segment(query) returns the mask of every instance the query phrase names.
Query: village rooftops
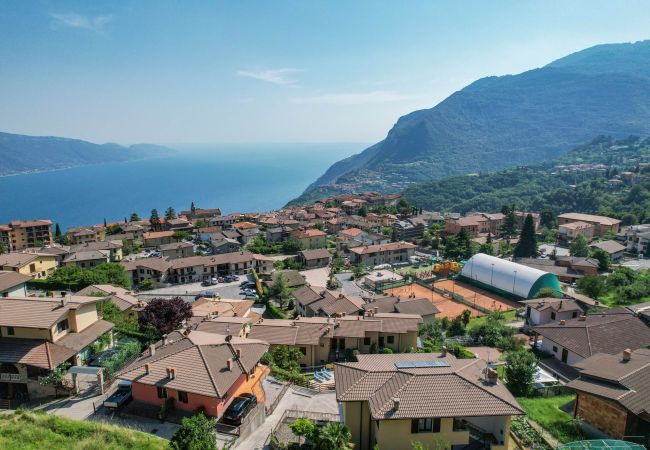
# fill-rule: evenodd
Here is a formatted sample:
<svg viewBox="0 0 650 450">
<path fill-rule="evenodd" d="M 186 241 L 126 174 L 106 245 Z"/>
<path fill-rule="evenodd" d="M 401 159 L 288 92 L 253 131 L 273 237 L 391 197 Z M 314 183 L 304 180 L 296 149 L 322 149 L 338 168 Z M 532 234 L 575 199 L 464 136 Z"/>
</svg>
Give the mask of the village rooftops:
<svg viewBox="0 0 650 450">
<path fill-rule="evenodd" d="M 500 416 L 523 415 L 523 410 L 509 391 L 501 382 L 488 382 L 484 373 L 487 363 L 480 359 L 456 359 L 452 354 L 411 353 L 407 354 L 385 354 L 357 355 L 358 362 L 336 363 L 336 393 L 337 401 L 367 401 L 371 417 L 376 420 L 457 417 Z"/>
<path fill-rule="evenodd" d="M 90 285 L 77 292 L 75 295 L 88 296 L 98 296 L 101 298 L 110 297 L 113 303 L 122 311 L 126 310 L 133 307 L 138 307 L 141 302 L 134 296 L 133 296 L 131 291 L 122 287 L 105 284 L 107 285 Z"/>
<path fill-rule="evenodd" d="M 209 256 L 195 256 L 175 259 L 171 263 L 171 269 L 177 269 L 198 266 L 216 266 L 222 264 L 233 264 L 253 261 L 256 260 L 263 260 L 270 261 L 270 258 L 248 252 L 233 252 L 231 253 L 227 253 Z"/>
<path fill-rule="evenodd" d="M 162 251 L 173 250 L 175 250 L 194 247 L 193 246 L 193 244 L 189 242 L 177 242 L 175 243 L 163 244 L 157 247 Z"/>
<path fill-rule="evenodd" d="M 224 317 L 223 316 L 200 321 L 194 325 L 195 330 L 198 331 L 224 335 L 232 335 L 236 336 L 240 334 L 250 322 L 255 321 L 252 317 Z"/>
<path fill-rule="evenodd" d="M 331 253 L 326 249 L 316 249 L 312 250 L 302 250 L 297 253 L 302 256 L 306 260 L 325 259 L 331 257 Z"/>
<path fill-rule="evenodd" d="M 349 250 L 352 252 L 361 255 L 366 254 L 370 254 L 383 252 L 398 251 L 403 250 L 414 249 L 418 247 L 413 244 L 405 242 L 394 242 L 396 243 L 381 244 L 368 246 L 364 246 L 356 247 Z"/>
<path fill-rule="evenodd" d="M 580 377 L 568 383 L 567 387 L 611 400 L 620 404 L 636 415 L 650 414 L 650 349 L 636 349 L 628 354 L 620 353 L 615 355 L 599 353 L 577 363 L 574 367 L 580 371 Z"/>
<path fill-rule="evenodd" d="M 597 242 L 589 245 L 590 247 L 604 250 L 607 254 L 613 254 L 626 251 L 626 247 L 615 241 L 611 240 L 607 240 L 605 241 Z"/>
<path fill-rule="evenodd" d="M 52 226 L 52 221 L 47 219 L 45 220 L 28 220 L 24 221 L 18 220 L 13 220 L 7 225 L 12 228 L 29 227 L 48 226 Z"/>
<path fill-rule="evenodd" d="M 143 238 L 146 239 L 158 239 L 167 237 L 171 237 L 174 235 L 174 231 L 158 231 L 154 232 L 148 232 L 143 234 Z"/>
<path fill-rule="evenodd" d="M 308 229 L 306 230 L 297 230 L 292 233 L 294 236 L 300 239 L 305 238 L 317 237 L 324 236 L 328 236 L 325 232 L 318 229 Z"/>
<path fill-rule="evenodd" d="M 164 257 L 160 258 L 146 258 L 138 259 L 130 261 L 123 261 L 122 264 L 127 271 L 133 271 L 142 268 L 150 269 L 159 272 L 166 272 L 171 266 L 171 262 L 167 260 L 167 258 Z"/>
<path fill-rule="evenodd" d="M 354 238 L 358 236 L 363 233 L 363 230 L 362 230 L 358 228 L 348 228 L 350 229 L 346 229 L 339 231 L 339 234 L 349 238 Z"/>
<path fill-rule="evenodd" d="M 66 317 L 69 311 L 78 309 L 81 305 L 96 303 L 102 301 L 102 297 L 74 296 L 51 298 L 9 297 L 0 299 L 0 326 L 4 326 L 30 328 L 35 328 L 39 329 L 50 328 L 58 322 L 61 318 Z"/>
<path fill-rule="evenodd" d="M 581 221 L 585 222 L 598 223 L 604 225 L 615 225 L 620 223 L 622 221 L 615 219 L 609 217 L 594 215 L 578 213 L 566 213 L 558 216 L 558 219 L 564 219 L 576 221 Z"/>
<path fill-rule="evenodd" d="M 29 281 L 33 278 L 29 276 L 21 274 L 17 272 L 9 271 L 0 271 L 0 291 L 6 291 Z"/>
<path fill-rule="evenodd" d="M 227 316 L 240 317 L 245 317 L 254 303 L 253 301 L 249 300 L 208 298 L 202 297 L 192 303 L 192 315 L 198 317 L 210 317 L 214 316 L 221 317 Z"/>
<path fill-rule="evenodd" d="M 187 335 L 177 332 L 171 333 L 168 337 L 168 344 L 159 344 L 153 355 L 147 354 L 136 361 L 119 374 L 118 378 L 145 384 L 164 387 L 211 397 L 224 398 L 240 376 L 252 372 L 268 348 L 268 344 L 260 341 L 232 336 L 228 342 L 226 336 L 202 331 L 189 331 Z M 174 369 L 175 376 L 170 379 L 169 374 L 170 367 Z"/>
<path fill-rule="evenodd" d="M 72 253 L 66 256 L 63 261 L 64 263 L 73 262 L 84 261 L 105 260 L 109 259 L 110 255 L 109 251 L 105 250 L 89 250 L 87 251 L 80 251 Z"/>
<path fill-rule="evenodd" d="M 538 298 L 536 299 L 524 300 L 519 302 L 539 311 L 542 311 L 550 308 L 557 312 L 561 312 L 582 311 L 582 308 L 574 300 L 570 299 L 548 298 Z"/>
<path fill-rule="evenodd" d="M 414 314 L 424 316 L 434 315 L 440 312 L 438 308 L 429 300 L 425 298 L 403 298 L 390 296 L 375 298 L 372 302 L 366 303 L 362 306 L 365 311 L 372 311 L 376 309 L 376 313 L 393 313 Z"/>
<path fill-rule="evenodd" d="M 567 229 L 577 230 L 591 228 L 594 226 L 590 223 L 585 222 L 581 221 L 577 221 L 575 222 L 571 222 L 563 224 L 561 226 Z"/>
<path fill-rule="evenodd" d="M 614 308 L 602 313 L 588 314 L 586 317 L 550 323 L 534 327 L 533 330 L 544 338 L 563 345 L 567 349 L 580 356 L 586 358 L 597 353 L 617 354 L 627 348 L 636 349 L 650 345 L 650 328 L 630 311 L 624 308 Z"/>
<path fill-rule="evenodd" d="M 28 253 L 10 252 L 12 253 L 0 254 L 0 267 L 7 267 L 18 268 L 23 267 L 31 262 L 36 260 L 40 257 L 45 256 L 51 257 L 53 255 L 38 253 Z"/>
</svg>

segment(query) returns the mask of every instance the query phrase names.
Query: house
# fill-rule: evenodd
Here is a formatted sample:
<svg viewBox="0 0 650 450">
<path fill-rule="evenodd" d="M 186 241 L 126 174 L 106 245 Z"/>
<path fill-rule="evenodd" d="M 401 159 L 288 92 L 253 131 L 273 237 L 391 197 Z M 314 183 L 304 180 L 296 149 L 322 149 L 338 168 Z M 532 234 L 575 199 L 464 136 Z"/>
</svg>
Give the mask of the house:
<svg viewBox="0 0 650 450">
<path fill-rule="evenodd" d="M 556 260 L 528 258 L 515 258 L 515 262 L 521 265 L 535 269 L 551 273 L 557 277 L 559 281 L 566 283 L 573 283 L 592 272 L 597 272 L 598 268 L 598 261 L 591 258 L 560 257 L 558 256 Z M 562 264 L 560 264 L 559 258 L 564 258 Z M 572 265 L 572 261 L 575 261 L 576 265 Z M 583 270 L 586 269 L 588 273 Z"/>
<path fill-rule="evenodd" d="M 424 323 L 433 323 L 435 319 L 435 315 L 439 313 L 439 310 L 429 299 L 412 297 L 403 298 L 391 296 L 375 297 L 369 302 L 361 306 L 366 313 L 372 311 L 375 315 L 379 313 L 390 313 L 413 314 L 421 316 Z"/>
<path fill-rule="evenodd" d="M 542 338 L 540 350 L 571 366 L 597 353 L 617 354 L 627 348 L 636 349 L 650 345 L 650 327 L 632 312 L 624 308 L 613 308 L 605 312 L 583 315 L 571 320 L 562 320 L 533 327 L 536 343 Z"/>
<path fill-rule="evenodd" d="M 196 208 L 193 205 L 189 211 L 181 211 L 180 215 L 184 216 L 191 220 L 206 219 L 210 219 L 216 216 L 221 216 L 221 210 L 218 208 L 210 209 Z"/>
<path fill-rule="evenodd" d="M 221 233 L 210 236 L 210 245 L 212 249 L 214 254 L 220 254 L 238 252 L 242 249 L 242 244 L 238 240 L 224 237 Z"/>
<path fill-rule="evenodd" d="M 123 245 L 122 241 L 110 239 L 112 240 L 97 242 L 89 242 L 82 244 L 70 246 L 68 250 L 69 255 L 79 252 L 100 251 L 108 251 L 109 262 L 120 262 L 123 258 Z"/>
<path fill-rule="evenodd" d="M 620 220 L 602 216 L 578 213 L 567 213 L 556 216 L 561 234 L 561 226 L 567 224 L 577 222 L 581 222 L 589 224 L 593 226 L 593 236 L 597 237 L 601 237 L 611 232 L 611 233 L 615 234 L 619 232 Z"/>
<path fill-rule="evenodd" d="M 168 244 L 177 241 L 174 237 L 174 231 L 167 230 L 169 231 L 165 231 L 151 232 L 143 233 L 143 237 L 144 247 L 150 248 L 153 247 L 157 247 L 161 245 Z"/>
<path fill-rule="evenodd" d="M 133 295 L 131 291 L 119 286 L 107 285 L 90 285 L 75 293 L 75 296 L 90 296 L 99 297 L 103 299 L 109 298 L 116 307 L 126 316 L 137 317 L 137 314 L 145 305 L 137 298 Z"/>
<path fill-rule="evenodd" d="M 572 269 L 583 273 L 584 275 L 589 276 L 597 275 L 599 266 L 599 261 L 594 258 L 585 257 L 563 256 L 556 256 L 555 260 L 557 265 L 561 267 L 568 267 Z"/>
<path fill-rule="evenodd" d="M 44 278 L 53 273 L 57 265 L 57 261 L 55 256 L 49 254 L 33 253 L 26 253 L 10 252 L 12 253 L 0 254 L 0 270 L 17 272 L 24 275 L 27 275 L 33 278 Z"/>
<path fill-rule="evenodd" d="M 293 229 L 287 226 L 279 226 L 275 227 L 269 228 L 266 231 L 266 238 L 267 242 L 272 243 L 283 242 L 287 240 L 290 236 L 290 234 Z"/>
<path fill-rule="evenodd" d="M 641 225 L 635 225 L 627 227 L 624 231 L 624 236 L 626 248 L 627 250 L 632 252 L 646 255 L 650 253 L 650 224 L 643 224 Z"/>
<path fill-rule="evenodd" d="M 90 250 L 86 251 L 80 251 L 67 255 L 63 261 L 63 266 L 75 266 L 86 269 L 98 266 L 98 265 L 110 262 L 110 252 L 107 250 Z"/>
<path fill-rule="evenodd" d="M 261 385 L 268 372 L 268 368 L 259 364 L 261 358 L 268 349 L 268 344 L 254 340 L 199 331 L 188 330 L 184 333 L 173 332 L 159 343 L 151 345 L 149 350 L 140 358 L 120 373 L 118 378 L 132 382 L 132 400 L 159 407 L 171 403 L 173 407 L 191 414 L 200 410 L 209 416 L 219 419 L 234 398 L 243 393 L 255 393 L 259 403 L 264 403 L 264 395 Z"/>
<path fill-rule="evenodd" d="M 11 271 L 0 271 L 0 297 L 27 297 L 27 290 L 26 283 L 32 279 L 31 276 Z"/>
<path fill-rule="evenodd" d="M 209 241 L 213 235 L 218 235 L 222 231 L 222 227 L 218 226 L 209 226 L 207 227 L 197 228 L 196 232 L 198 239 L 205 242 Z"/>
<path fill-rule="evenodd" d="M 131 234 L 134 240 L 142 240 L 144 232 L 144 226 L 132 222 L 121 225 L 121 232 L 125 234 Z"/>
<path fill-rule="evenodd" d="M 606 252 L 609 256 L 612 263 L 616 263 L 620 262 L 623 258 L 626 247 L 617 242 L 613 240 L 607 240 L 605 241 L 597 242 L 590 245 L 591 250 L 600 249 Z"/>
<path fill-rule="evenodd" d="M 420 220 L 411 219 L 397 220 L 393 225 L 393 229 L 394 239 L 402 241 L 407 240 L 414 240 L 422 238 L 425 228 L 424 222 Z"/>
<path fill-rule="evenodd" d="M 365 302 L 361 298 L 350 296 L 346 296 L 339 292 L 330 291 L 323 287 L 311 286 L 304 286 L 291 294 L 295 300 L 296 311 L 301 315 L 307 317 L 320 316 L 324 317 L 339 314 L 354 315 L 360 313 Z"/>
<path fill-rule="evenodd" d="M 287 287 L 292 288 L 297 288 L 305 285 L 306 281 L 305 277 L 297 270 L 276 270 L 269 274 L 264 275 L 265 284 L 270 287 L 275 283 L 280 276 L 283 276 L 285 279 Z"/>
<path fill-rule="evenodd" d="M 306 269 L 309 269 L 329 266 L 332 256 L 327 249 L 323 248 L 322 249 L 308 250 L 303 250 L 299 251 L 296 258 L 299 262 L 303 264 Z"/>
<path fill-rule="evenodd" d="M 147 280 L 151 280 L 155 285 L 160 287 L 165 285 L 168 281 L 169 270 L 171 267 L 171 263 L 165 258 L 145 258 L 122 262 L 125 269 L 129 274 L 134 286 L 136 286 Z"/>
<path fill-rule="evenodd" d="M 102 241 L 106 239 L 106 227 L 98 225 L 94 226 L 88 227 L 82 227 L 72 228 L 68 230 L 67 235 L 69 240 L 72 245 L 84 244 L 85 243 Z"/>
<path fill-rule="evenodd" d="M 581 221 L 576 221 L 574 222 L 568 222 L 558 226 L 558 239 L 566 243 L 571 241 L 579 235 L 583 236 L 588 242 L 594 237 L 595 227 L 593 224 Z"/>
<path fill-rule="evenodd" d="M 346 240 L 359 239 L 359 241 L 365 232 L 361 229 L 352 227 L 353 228 L 349 228 L 341 230 L 337 233 L 339 237 L 340 237 Z"/>
<path fill-rule="evenodd" d="M 70 246 L 65 246 L 57 244 L 53 244 L 52 246 L 36 248 L 25 249 L 22 253 L 48 254 L 54 256 L 56 261 L 56 266 L 61 266 L 64 259 L 70 252 Z"/>
<path fill-rule="evenodd" d="M 515 448 L 510 432 L 511 418 L 524 414 L 523 410 L 505 386 L 499 381 L 495 370 L 487 367 L 486 361 L 479 359 L 457 359 L 444 349 L 440 354 L 422 353 L 357 355 L 358 362 L 336 363 L 336 398 L 342 405 L 344 423 L 350 429 L 355 449 L 370 450 L 376 446 L 383 450 L 402 450 L 408 447 L 412 441 L 419 441 L 427 448 L 438 447 L 440 440 L 452 448 L 488 448 L 494 450 L 505 450 Z"/>
<path fill-rule="evenodd" d="M 206 280 L 215 276 L 236 275 L 243 275 L 251 272 L 254 270 L 259 274 L 270 273 L 273 269 L 273 259 L 248 252 L 238 252 L 236 253 L 231 253 L 208 256 L 194 256 L 186 258 L 179 258 L 171 261 L 171 266 L 169 269 L 169 280 L 174 283 L 180 283 L 200 281 Z"/>
<path fill-rule="evenodd" d="M 255 234 L 259 233 L 259 229 L 258 225 L 251 222 L 245 221 L 241 221 L 243 222 L 237 222 L 232 224 L 232 228 L 235 230 L 239 231 L 246 230 L 253 230 Z"/>
<path fill-rule="evenodd" d="M 90 346 L 107 333 L 112 342 L 111 331 L 113 324 L 98 318 L 96 304 L 101 298 L 94 297 L 68 296 L 60 298 L 19 298 L 10 297 L 0 299 L 0 398 L 8 399 L 17 405 L 22 401 L 38 399 L 55 395 L 54 387 L 40 384 L 39 380 L 66 361 L 73 365 L 81 365 L 91 354 Z"/>
<path fill-rule="evenodd" d="M 311 249 L 326 248 L 327 244 L 327 235 L 325 232 L 318 229 L 308 229 L 306 230 L 295 230 L 291 232 L 290 236 L 299 240 L 300 240 L 303 249 Z"/>
<path fill-rule="evenodd" d="M 196 331 L 211 333 L 225 335 L 229 335 L 241 337 L 245 337 L 250 329 L 251 322 L 259 320 L 259 317 L 255 318 L 251 317 L 227 316 L 219 316 L 217 317 L 203 318 L 201 321 L 193 325 Z"/>
<path fill-rule="evenodd" d="M 187 257 L 194 256 L 194 245 L 190 242 L 176 242 L 174 243 L 164 244 L 159 246 L 158 248 L 162 256 L 171 259 L 182 258 Z"/>
<path fill-rule="evenodd" d="M 205 319 L 211 319 L 229 317 L 235 317 L 244 318 L 248 317 L 251 312 L 251 308 L 255 302 L 250 300 L 213 298 L 201 297 L 192 303 L 192 318 L 190 322 L 197 323 Z"/>
<path fill-rule="evenodd" d="M 574 407 L 574 417 L 614 439 L 631 441 L 650 447 L 650 350 L 644 348 L 635 350 L 625 349 L 622 353 L 614 354 L 598 353 L 574 365 L 581 375 L 577 378 L 566 385 L 577 393 Z"/>
<path fill-rule="evenodd" d="M 526 306 L 525 319 L 526 326 L 536 326 L 558 321 L 574 319 L 586 312 L 575 300 L 571 299 L 547 298 L 537 298 L 518 302 Z"/>
<path fill-rule="evenodd" d="M 172 231 L 182 231 L 189 232 L 193 230 L 194 226 L 190 221 L 182 217 L 176 217 L 178 218 L 169 219 L 165 220 L 164 225 L 165 229 Z"/>
<path fill-rule="evenodd" d="M 410 259 L 415 253 L 416 245 L 404 242 L 396 242 L 387 244 L 356 247 L 350 249 L 350 260 L 352 264 L 362 264 L 369 267 L 385 264 L 408 263 Z"/>
<path fill-rule="evenodd" d="M 217 216 L 207 219 L 209 226 L 213 227 L 216 226 L 221 227 L 223 230 L 228 229 L 237 221 L 237 217 L 228 215 L 230 216 Z"/>
<path fill-rule="evenodd" d="M 49 245 L 53 243 L 51 227 L 53 223 L 49 220 L 15 220 L 0 226 L 0 241 L 4 242 L 9 251 L 19 251 L 28 248 Z"/>
<path fill-rule="evenodd" d="M 329 361 L 337 361 L 352 352 L 368 353 L 386 348 L 398 353 L 416 349 L 418 329 L 423 320 L 419 315 L 407 314 L 383 313 L 375 314 L 371 312 L 364 316 L 341 315 L 335 318 L 325 317 L 304 317 L 300 316 L 293 320 L 269 319 L 261 319 L 251 327 L 248 337 L 267 342 L 272 346 L 285 345 L 298 348 L 305 356 L 298 362 L 303 366 L 322 365 Z"/>
</svg>

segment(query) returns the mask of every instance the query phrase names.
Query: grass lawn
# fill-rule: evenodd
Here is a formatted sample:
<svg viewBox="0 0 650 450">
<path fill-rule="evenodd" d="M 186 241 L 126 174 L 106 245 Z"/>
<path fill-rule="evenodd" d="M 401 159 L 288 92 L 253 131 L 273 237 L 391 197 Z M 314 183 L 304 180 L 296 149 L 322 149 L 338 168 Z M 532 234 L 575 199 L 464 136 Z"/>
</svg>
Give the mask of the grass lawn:
<svg viewBox="0 0 650 450">
<path fill-rule="evenodd" d="M 587 438 L 578 425 L 574 424 L 572 415 L 560 410 L 559 407 L 571 401 L 576 397 L 572 394 L 552 397 L 541 397 L 529 398 L 519 397 L 517 399 L 530 419 L 536 422 L 552 435 L 555 438 L 562 443 L 585 439 Z"/>
<path fill-rule="evenodd" d="M 11 414 L 0 414 L 0 448 L 4 450 L 38 450 L 79 449 L 88 450 L 99 449 L 104 450 L 133 449 L 156 450 L 168 449 L 168 441 L 139 431 L 87 421 L 77 421 L 48 414 L 40 411 L 20 410 Z"/>
<path fill-rule="evenodd" d="M 621 296 L 617 294 L 616 290 L 611 290 L 611 291 L 598 297 L 598 301 L 605 305 L 609 307 L 623 306 L 627 306 L 646 302 L 650 302 L 650 296 L 644 297 L 643 298 L 630 301 L 621 301 Z"/>
<path fill-rule="evenodd" d="M 467 328 L 469 330 L 484 323 L 487 316 L 481 316 L 479 317 L 472 317 L 469 322 Z M 505 323 L 517 320 L 516 313 L 515 309 L 510 311 L 503 312 L 504 320 L 503 318 L 502 323 Z"/>
</svg>

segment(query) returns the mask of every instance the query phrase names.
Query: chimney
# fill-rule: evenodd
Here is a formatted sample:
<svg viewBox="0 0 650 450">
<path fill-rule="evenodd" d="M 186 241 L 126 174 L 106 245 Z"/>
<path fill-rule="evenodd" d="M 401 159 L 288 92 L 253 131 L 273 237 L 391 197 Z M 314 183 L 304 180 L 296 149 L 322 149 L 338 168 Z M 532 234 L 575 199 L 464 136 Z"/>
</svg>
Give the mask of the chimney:
<svg viewBox="0 0 650 450">
<path fill-rule="evenodd" d="M 149 375 L 150 371 L 150 366 L 147 362 L 144 367 L 145 367 L 145 374 L 148 375 Z"/>
<path fill-rule="evenodd" d="M 298 314 L 295 319 L 296 320 L 300 320 L 301 316 L 302 315 Z"/>
<path fill-rule="evenodd" d="M 378 310 L 380 309 L 378 307 L 374 307 L 374 313 L 373 315 L 379 312 Z"/>
<path fill-rule="evenodd" d="M 630 361 L 632 354 L 632 353 L 631 349 L 628 348 L 623 351 L 623 361 L 626 362 Z"/>
<path fill-rule="evenodd" d="M 342 312 L 341 315 L 341 317 L 345 317 L 346 316 L 346 312 Z"/>
<path fill-rule="evenodd" d="M 60 304 L 62 307 L 66 306 L 68 300 L 66 296 L 63 296 L 60 300 Z"/>
<path fill-rule="evenodd" d="M 230 371 L 232 371 L 233 366 L 233 362 L 232 358 L 229 358 L 227 361 L 227 369 Z"/>
<path fill-rule="evenodd" d="M 447 356 L 447 354 L 448 350 L 446 346 L 443 346 L 441 350 L 441 354 L 443 357 Z"/>
<path fill-rule="evenodd" d="M 237 348 L 236 350 L 236 354 L 238 359 L 241 359 L 241 348 Z"/>
<path fill-rule="evenodd" d="M 392 399 L 393 403 L 393 410 L 397 411 L 399 409 L 400 403 L 400 398 L 396 397 L 395 397 Z"/>
<path fill-rule="evenodd" d="M 489 384 L 493 385 L 497 384 L 498 380 L 498 375 L 496 370 L 492 368 L 488 367 L 486 370 L 486 380 Z"/>
<path fill-rule="evenodd" d="M 176 378 L 176 369 L 172 367 L 171 369 L 170 367 L 170 379 L 172 379 L 172 380 Z"/>
<path fill-rule="evenodd" d="M 167 345 L 168 343 L 168 339 L 167 334 L 164 334 L 162 337 L 162 345 Z"/>
<path fill-rule="evenodd" d="M 586 315 L 583 314 L 579 316 L 579 321 L 586 321 Z"/>
<path fill-rule="evenodd" d="M 150 352 L 150 356 L 154 356 L 156 352 L 156 348 L 155 344 L 150 344 L 149 348 Z"/>
<path fill-rule="evenodd" d="M 563 304 L 563 302 L 561 299 L 559 303 L 559 308 L 557 309 L 561 309 Z"/>
<path fill-rule="evenodd" d="M 560 320 L 559 324 L 562 326 L 564 326 L 566 322 L 565 320 Z"/>
<path fill-rule="evenodd" d="M 344 297 L 342 293 L 340 293 L 338 297 L 339 298 L 343 298 Z"/>
</svg>

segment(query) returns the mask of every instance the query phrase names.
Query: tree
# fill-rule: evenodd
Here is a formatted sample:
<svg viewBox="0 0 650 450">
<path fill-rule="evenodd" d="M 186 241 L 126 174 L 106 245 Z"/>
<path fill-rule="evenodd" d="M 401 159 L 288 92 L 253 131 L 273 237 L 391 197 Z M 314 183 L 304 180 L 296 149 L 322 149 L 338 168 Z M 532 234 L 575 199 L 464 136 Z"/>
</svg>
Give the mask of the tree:
<svg viewBox="0 0 650 450">
<path fill-rule="evenodd" d="M 51 371 L 48 375 L 44 377 L 39 380 L 39 384 L 46 386 L 53 386 L 55 390 L 57 394 L 59 389 L 64 389 L 68 390 L 72 388 L 71 387 L 66 376 L 68 369 L 71 365 L 69 362 L 65 361 Z"/>
<path fill-rule="evenodd" d="M 447 331 L 447 336 L 461 336 L 465 335 L 465 328 L 463 324 L 463 318 L 461 314 L 452 320 L 449 327 Z"/>
<path fill-rule="evenodd" d="M 2 254 L 6 253 L 8 249 L 6 244 L 5 243 L 0 241 L 0 254 Z"/>
<path fill-rule="evenodd" d="M 359 210 L 359 215 L 362 217 L 366 217 L 368 214 L 368 209 L 364 204 Z"/>
<path fill-rule="evenodd" d="M 534 297 L 537 298 L 561 298 L 561 293 L 552 288 L 545 287 L 540 289 Z"/>
<path fill-rule="evenodd" d="M 552 229 L 556 227 L 557 222 L 555 214 L 552 209 L 548 208 L 544 208 L 540 213 L 540 225 L 549 229 Z"/>
<path fill-rule="evenodd" d="M 293 238 L 290 238 L 282 244 L 282 249 L 283 253 L 287 254 L 291 254 L 296 253 L 304 248 L 303 247 L 302 241 L 296 238 L 292 237 Z"/>
<path fill-rule="evenodd" d="M 436 320 L 432 323 L 427 323 L 421 324 L 418 331 L 418 335 L 422 338 L 423 341 L 429 341 L 435 346 L 443 345 L 442 344 L 444 341 L 444 335 L 443 328 L 439 320 Z"/>
<path fill-rule="evenodd" d="M 489 255 L 494 256 L 494 248 L 493 243 L 492 236 L 490 232 L 488 232 L 488 235 L 485 243 L 481 245 L 479 249 L 479 253 L 481 253 Z"/>
<path fill-rule="evenodd" d="M 159 298 L 155 298 L 149 302 L 143 310 L 139 318 L 140 323 L 144 325 L 151 325 L 158 330 L 160 334 L 167 334 L 179 328 L 183 321 L 192 317 L 192 309 L 189 303 L 185 302 L 181 297 L 175 297 L 170 299 Z"/>
<path fill-rule="evenodd" d="M 104 263 L 89 269 L 82 269 L 76 266 L 63 266 L 56 269 L 53 274 L 49 276 L 47 280 L 49 283 L 58 284 L 62 289 L 66 289 L 70 286 L 78 289 L 95 284 L 110 284 L 127 288 L 131 288 L 131 280 L 123 265 L 116 263 Z"/>
<path fill-rule="evenodd" d="M 321 429 L 315 439 L 316 443 L 316 450 L 350 450 L 354 447 L 351 441 L 352 437 L 350 431 L 347 426 L 341 423 L 330 422 L 330 423 Z"/>
<path fill-rule="evenodd" d="M 507 353 L 506 358 L 505 373 L 506 383 L 510 391 L 515 395 L 525 395 L 530 392 L 531 386 L 535 379 L 536 368 L 538 363 L 538 358 L 532 352 L 522 349 L 516 351 Z"/>
<path fill-rule="evenodd" d="M 106 218 L 104 218 L 103 223 L 103 224 L 106 229 L 107 225 L 107 221 Z"/>
<path fill-rule="evenodd" d="M 578 234 L 570 243 L 569 252 L 571 256 L 580 257 L 589 257 L 589 248 L 586 239 L 582 234 Z"/>
<path fill-rule="evenodd" d="M 360 262 L 352 267 L 352 273 L 353 279 L 358 279 L 362 277 L 366 272 L 364 265 Z"/>
<path fill-rule="evenodd" d="M 173 232 L 172 237 L 177 241 L 181 241 L 189 239 L 192 235 L 186 231 L 180 230 L 178 230 Z"/>
<path fill-rule="evenodd" d="M 137 319 L 133 316 L 123 314 L 121 310 L 117 307 L 109 296 L 97 304 L 97 312 L 103 319 L 114 324 L 115 326 L 115 331 L 125 332 L 134 332 L 138 331 L 138 324 Z M 101 292 L 94 293 L 90 296 L 105 297 L 105 293 Z"/>
<path fill-rule="evenodd" d="M 289 427 L 293 433 L 299 438 L 299 444 L 301 444 L 301 438 L 309 439 L 313 439 L 318 431 L 317 427 L 315 425 L 311 420 L 304 418 L 297 418 L 294 422 L 289 425 Z"/>
<path fill-rule="evenodd" d="M 215 429 L 217 421 L 213 418 L 207 418 L 202 411 L 190 417 L 186 417 L 182 419 L 181 427 L 174 433 L 170 441 L 170 447 L 174 450 L 218 450 L 216 443 Z"/>
<path fill-rule="evenodd" d="M 166 209 L 165 214 L 165 219 L 168 220 L 175 219 L 177 216 L 174 208 L 170 206 Z"/>
<path fill-rule="evenodd" d="M 605 283 L 603 277 L 597 275 L 593 276 L 589 276 L 583 277 L 578 279 L 577 284 L 579 291 L 590 297 L 596 299 L 604 292 L 605 288 Z"/>
<path fill-rule="evenodd" d="M 537 257 L 537 242 L 535 232 L 535 226 L 533 218 L 531 214 L 527 214 L 523 224 L 519 240 L 514 250 L 513 256 L 518 257 Z"/>
<path fill-rule="evenodd" d="M 129 221 L 132 222 L 134 222 L 141 221 L 141 217 L 135 212 L 133 212 L 130 217 Z"/>
<path fill-rule="evenodd" d="M 504 256 L 510 255 L 512 252 L 512 247 L 507 239 L 502 239 L 504 240 L 499 241 L 499 255 Z"/>
<path fill-rule="evenodd" d="M 469 324 L 471 317 L 471 312 L 469 309 L 465 309 L 461 314 L 462 322 L 465 327 Z"/>
<path fill-rule="evenodd" d="M 278 299 L 282 307 L 291 297 L 291 293 L 288 286 L 286 277 L 284 273 L 279 273 L 275 280 L 269 289 L 269 295 Z"/>
<path fill-rule="evenodd" d="M 501 212 L 505 216 L 503 224 L 500 231 L 503 238 L 504 237 L 509 238 L 516 234 L 516 220 L 514 204 L 512 207 L 506 205 L 502 207 Z"/>
<path fill-rule="evenodd" d="M 57 237 L 61 236 L 62 233 L 61 232 L 60 224 L 58 223 L 56 223 L 55 228 L 55 237 Z"/>
<path fill-rule="evenodd" d="M 592 252 L 591 256 L 599 261 L 599 271 L 605 271 L 609 270 L 610 266 L 610 256 L 604 249 L 597 248 Z"/>
<path fill-rule="evenodd" d="M 157 231 L 161 230 L 161 223 L 157 209 L 153 208 L 155 209 L 152 209 L 149 221 L 151 226 L 152 230 Z"/>
</svg>

